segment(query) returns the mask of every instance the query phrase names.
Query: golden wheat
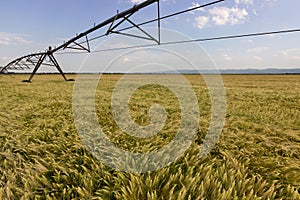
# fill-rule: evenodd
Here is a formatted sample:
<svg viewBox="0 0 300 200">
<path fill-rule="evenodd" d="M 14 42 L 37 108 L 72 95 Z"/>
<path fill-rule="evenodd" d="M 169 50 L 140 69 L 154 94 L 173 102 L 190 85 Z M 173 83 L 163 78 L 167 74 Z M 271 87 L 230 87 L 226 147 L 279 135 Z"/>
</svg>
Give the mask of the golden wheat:
<svg viewBox="0 0 300 200">
<path fill-rule="evenodd" d="M 199 158 L 199 150 L 209 127 L 211 103 L 207 87 L 198 75 L 187 75 L 186 77 L 191 83 L 198 98 L 201 113 L 199 127 L 195 140 L 184 156 L 178 159 L 167 167 L 151 172 L 137 174 L 117 171 L 106 166 L 91 155 L 80 139 L 75 127 L 72 112 L 72 94 L 74 82 L 65 82 L 57 75 L 37 75 L 32 84 L 19 83 L 26 77 L 22 75 L 7 76 L 3 74 L 0 78 L 1 103 L 0 108 L 0 199 L 168 199 L 300 199 L 300 79 L 299 75 L 238 76 L 230 75 L 223 76 L 227 94 L 227 106 L 226 123 L 219 141 L 210 154 L 204 158 Z M 156 150 L 169 143 L 175 135 L 180 125 L 180 111 L 177 99 L 166 88 L 155 85 L 148 85 L 137 90 L 129 103 L 131 115 L 134 121 L 141 125 L 149 124 L 148 110 L 154 102 L 163 105 L 168 113 L 165 126 L 156 136 L 142 140 L 128 135 L 118 128 L 111 111 L 110 99 L 115 84 L 122 75 L 105 75 L 100 82 L 96 95 L 96 110 L 99 123 L 111 141 L 122 149 L 134 152 L 148 152 Z"/>
</svg>

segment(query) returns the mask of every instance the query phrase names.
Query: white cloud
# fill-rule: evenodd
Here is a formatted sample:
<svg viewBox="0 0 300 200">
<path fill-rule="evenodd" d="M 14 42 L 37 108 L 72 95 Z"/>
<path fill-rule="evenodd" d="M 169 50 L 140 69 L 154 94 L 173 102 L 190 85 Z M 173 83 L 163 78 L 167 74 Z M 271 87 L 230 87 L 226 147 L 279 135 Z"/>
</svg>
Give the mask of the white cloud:
<svg viewBox="0 0 300 200">
<path fill-rule="evenodd" d="M 1 60 L 6 60 L 4 61 L 9 60 L 9 57 L 5 56 L 1 58 L 3 59 Z"/>
<path fill-rule="evenodd" d="M 255 9 L 253 9 L 252 12 L 255 16 L 258 16 L 259 15 Z"/>
<path fill-rule="evenodd" d="M 192 2 L 192 6 L 188 8 L 190 9 L 201 6 L 198 2 Z M 199 8 L 195 10 L 205 12 L 205 9 L 203 8 Z M 192 14 L 195 14 L 194 11 L 191 11 Z"/>
<path fill-rule="evenodd" d="M 195 18 L 196 22 L 196 26 L 201 29 L 205 27 L 208 23 L 209 21 L 209 17 L 201 16 L 199 16 Z"/>
<path fill-rule="evenodd" d="M 139 4 L 147 0 L 129 0 L 129 2 L 131 2 L 133 4 Z M 175 4 L 176 0 L 161 0 L 164 2 L 169 1 L 173 1 Z"/>
<path fill-rule="evenodd" d="M 293 49 L 288 49 L 281 52 L 282 54 L 290 59 L 296 60 L 300 60 L 300 50 L 299 48 L 295 48 Z"/>
<path fill-rule="evenodd" d="M 229 8 L 227 7 L 216 7 L 209 10 L 208 11 L 208 16 L 199 16 L 195 17 L 196 24 L 196 28 L 197 27 L 201 29 L 208 25 L 209 24 L 221 25 L 225 25 L 229 24 L 232 25 L 241 24 L 245 22 L 248 15 L 248 12 L 244 9 L 240 9 L 236 7 Z"/>
<path fill-rule="evenodd" d="M 263 59 L 263 58 L 258 56 L 254 56 L 255 59 L 259 61 L 262 61 Z"/>
<path fill-rule="evenodd" d="M 229 24 L 233 25 L 240 24 L 245 22 L 247 15 L 248 17 L 248 11 L 247 13 L 246 9 L 240 9 L 235 7 L 231 8 L 225 7 L 217 7 L 210 9 L 209 12 L 212 16 L 212 21 L 217 25 L 224 25 Z"/>
<path fill-rule="evenodd" d="M 235 3 L 238 4 L 243 4 L 252 5 L 253 4 L 253 0 L 235 0 Z"/>
<path fill-rule="evenodd" d="M 267 7 L 272 6 L 278 1 L 276 0 L 263 0 L 265 1 L 261 1 L 261 7 Z"/>
<path fill-rule="evenodd" d="M 0 45 L 4 45 L 6 46 L 15 44 L 20 43 L 30 43 L 30 41 L 29 41 L 25 38 L 29 36 L 28 35 L 22 34 L 15 34 L 3 32 L 0 32 Z"/>
<path fill-rule="evenodd" d="M 130 2 L 134 4 L 138 4 L 144 2 L 146 0 L 130 0 Z"/>
<path fill-rule="evenodd" d="M 131 59 L 127 57 L 124 57 L 123 60 L 123 62 L 127 63 L 131 61 Z"/>
<path fill-rule="evenodd" d="M 251 48 L 246 51 L 249 53 L 259 53 L 264 52 L 269 50 L 269 47 L 258 47 L 254 48 Z"/>
<path fill-rule="evenodd" d="M 224 60 L 228 61 L 232 61 L 232 59 L 228 54 L 224 54 L 223 56 Z"/>
</svg>

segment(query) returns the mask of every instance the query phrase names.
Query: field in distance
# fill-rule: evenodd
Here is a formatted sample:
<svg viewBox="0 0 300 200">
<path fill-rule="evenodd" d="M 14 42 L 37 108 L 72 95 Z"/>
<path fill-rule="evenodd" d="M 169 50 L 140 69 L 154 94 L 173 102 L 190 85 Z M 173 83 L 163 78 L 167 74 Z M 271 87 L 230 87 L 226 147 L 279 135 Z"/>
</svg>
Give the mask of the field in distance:
<svg viewBox="0 0 300 200">
<path fill-rule="evenodd" d="M 199 75 L 189 75 L 185 76 L 192 85 L 199 102 L 200 116 L 199 128 L 193 143 L 183 156 L 167 167 L 151 172 L 141 174 L 122 172 L 109 168 L 92 156 L 82 142 L 75 128 L 72 111 L 72 98 L 74 82 L 65 82 L 60 75 L 36 75 L 31 83 L 20 83 L 29 75 L 0 75 L 0 199 L 196 199 L 300 199 L 300 75 L 223 75 L 227 104 L 226 123 L 219 141 L 207 157 L 199 158 L 198 154 L 209 126 L 211 115 L 211 104 L 208 89 Z M 173 139 L 180 125 L 180 107 L 178 101 L 172 92 L 164 87 L 156 85 L 145 85 L 134 92 L 129 102 L 130 114 L 134 122 L 143 126 L 150 124 L 148 112 L 153 103 L 162 105 L 167 113 L 165 125 L 159 133 L 151 138 L 141 139 L 129 136 L 120 129 L 114 120 L 111 108 L 111 95 L 115 85 L 122 75 L 104 75 L 99 83 L 96 94 L 96 110 L 99 123 L 110 140 L 117 146 L 125 150 L 140 153 L 153 151 L 161 148 Z M 67 78 L 77 78 L 74 74 Z M 169 75 L 155 75 L 163 77 Z"/>
</svg>

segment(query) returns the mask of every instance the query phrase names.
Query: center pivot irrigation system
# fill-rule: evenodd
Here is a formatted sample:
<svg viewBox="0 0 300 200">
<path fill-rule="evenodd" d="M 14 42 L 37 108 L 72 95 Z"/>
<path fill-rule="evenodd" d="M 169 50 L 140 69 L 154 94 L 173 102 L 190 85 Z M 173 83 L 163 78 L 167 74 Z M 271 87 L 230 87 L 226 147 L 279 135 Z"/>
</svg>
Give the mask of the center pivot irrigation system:
<svg viewBox="0 0 300 200">
<path fill-rule="evenodd" d="M 169 18 L 198 9 L 226 1 L 224 0 L 219 0 L 209 3 L 184 10 L 164 16 L 160 16 L 160 0 L 147 0 L 142 3 L 138 4 L 127 10 L 117 14 L 93 27 L 86 31 L 81 33 L 59 46 L 54 48 L 50 47 L 44 52 L 30 54 L 17 58 L 9 63 L 5 66 L 0 68 L 0 73 L 9 73 L 9 70 L 26 70 L 34 68 L 28 80 L 24 80 L 23 82 L 30 82 L 37 71 L 42 65 L 56 67 L 59 72 L 66 81 L 75 81 L 72 79 L 67 79 L 63 71 L 55 57 L 54 54 L 65 54 L 76 53 L 74 52 L 63 52 L 67 49 L 71 49 L 77 51 L 77 53 L 93 53 L 90 47 L 90 43 L 93 41 L 112 34 L 118 34 L 141 39 L 153 41 L 154 44 L 110 49 L 104 49 L 96 52 L 118 50 L 159 45 L 168 45 L 192 42 L 198 42 L 246 37 L 286 33 L 296 32 L 300 32 L 300 29 L 285 30 L 268 32 L 255 33 L 208 38 L 195 39 L 182 41 L 166 42 L 161 42 L 161 20 Z M 157 18 L 137 24 L 129 18 L 140 10 L 156 3 L 157 5 Z M 152 35 L 143 29 L 142 26 L 153 22 L 157 22 L 157 27 L 158 29 L 157 36 Z M 88 37 L 93 33 L 106 27 L 107 28 L 104 34 L 94 37 Z M 142 35 L 131 34 L 125 31 L 133 28 L 137 29 Z M 120 25 L 126 23 L 130 23 L 129 27 L 118 29 Z"/>
</svg>

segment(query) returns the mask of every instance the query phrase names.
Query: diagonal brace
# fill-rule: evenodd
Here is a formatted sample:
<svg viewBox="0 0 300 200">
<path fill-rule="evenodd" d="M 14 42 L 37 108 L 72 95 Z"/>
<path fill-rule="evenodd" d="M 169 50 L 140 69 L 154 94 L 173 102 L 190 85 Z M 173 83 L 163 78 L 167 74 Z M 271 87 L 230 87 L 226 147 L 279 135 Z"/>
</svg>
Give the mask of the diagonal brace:
<svg viewBox="0 0 300 200">
<path fill-rule="evenodd" d="M 68 80 L 65 76 L 64 72 L 63 71 L 59 65 L 57 61 L 53 55 L 54 54 L 48 54 L 48 56 L 57 69 L 63 77 L 65 81 L 69 81 Z"/>
<path fill-rule="evenodd" d="M 35 74 L 40 67 L 43 62 L 45 59 L 47 55 L 46 53 L 44 54 L 42 54 L 39 59 L 33 71 L 30 76 L 29 80 L 25 80 L 22 82 L 31 82 L 32 79 Z"/>
</svg>

